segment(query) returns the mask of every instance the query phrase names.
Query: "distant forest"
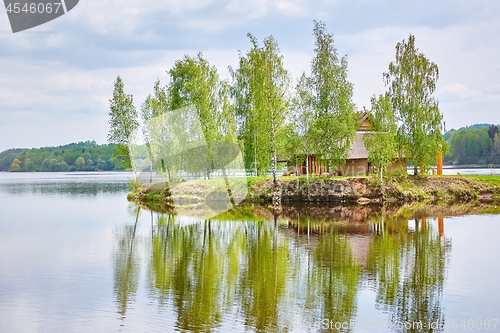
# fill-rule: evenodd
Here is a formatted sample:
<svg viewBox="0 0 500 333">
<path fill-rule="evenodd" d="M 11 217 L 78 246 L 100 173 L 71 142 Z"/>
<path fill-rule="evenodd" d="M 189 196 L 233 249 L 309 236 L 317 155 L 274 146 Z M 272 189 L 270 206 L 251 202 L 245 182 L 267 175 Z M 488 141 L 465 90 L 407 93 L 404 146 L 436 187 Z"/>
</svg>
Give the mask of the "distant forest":
<svg viewBox="0 0 500 333">
<path fill-rule="evenodd" d="M 62 146 L 27 149 L 10 149 L 0 153 L 0 171 L 18 171 L 35 172 L 58 171 L 90 171 L 113 170 L 124 170 L 122 160 L 116 158 L 117 150 L 116 144 L 107 144 L 99 145 L 94 141 L 87 141 L 85 142 L 73 143 Z"/>
<path fill-rule="evenodd" d="M 117 157 L 117 145 L 113 144 L 98 145 L 94 140 L 85 142 L 73 143 L 61 146 L 26 149 L 10 149 L 0 153 L 0 171 L 16 171 L 35 172 L 58 171 L 87 171 L 124 170 L 123 161 Z M 445 133 L 444 138 L 450 145 L 450 155 L 444 156 L 444 163 L 456 165 L 465 164 L 500 164 L 500 125 L 484 124 L 474 124 L 457 130 L 453 129 Z"/>
<path fill-rule="evenodd" d="M 456 165 L 467 164 L 500 164 L 500 125 L 486 124 L 476 124 L 474 125 L 465 127 L 458 130 L 453 129 L 445 133 L 444 137 L 445 141 L 449 143 L 450 147 L 450 155 L 444 156 L 444 163 Z"/>
</svg>

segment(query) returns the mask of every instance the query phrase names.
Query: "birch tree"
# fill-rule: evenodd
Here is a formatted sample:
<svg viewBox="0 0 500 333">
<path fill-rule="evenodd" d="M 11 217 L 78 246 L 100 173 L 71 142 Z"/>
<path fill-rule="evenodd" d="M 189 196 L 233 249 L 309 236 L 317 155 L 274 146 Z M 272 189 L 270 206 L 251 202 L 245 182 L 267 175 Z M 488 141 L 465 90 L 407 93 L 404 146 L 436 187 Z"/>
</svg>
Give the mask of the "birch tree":
<svg viewBox="0 0 500 333">
<path fill-rule="evenodd" d="M 165 88 L 161 86 L 159 78 L 155 83 L 154 88 L 154 94 L 149 94 L 144 102 L 141 106 L 141 114 L 144 124 L 142 132 L 145 140 L 150 162 L 150 182 L 152 182 L 153 168 L 154 161 L 153 160 L 153 156 L 151 148 L 151 134 L 152 130 L 151 127 L 150 120 L 161 115 L 168 110 L 168 97 L 167 92 Z"/>
<path fill-rule="evenodd" d="M 418 175 L 420 168 L 424 169 L 434 164 L 440 148 L 447 154 L 448 148 L 441 135 L 444 129 L 443 116 L 439 111 L 438 102 L 433 96 L 439 76 L 438 66 L 426 58 L 424 54 L 419 52 L 415 45 L 415 37 L 410 34 L 407 40 L 397 43 L 396 48 L 396 60 L 390 63 L 388 71 L 383 74 L 386 85 L 389 86 L 389 93 L 393 109 L 394 115 L 401 123 L 398 129 L 398 136 L 404 146 L 404 154 L 414 167 L 414 174 Z"/>
<path fill-rule="evenodd" d="M 131 162 L 129 153 L 129 149 L 134 131 L 138 128 L 139 124 L 137 119 L 138 117 L 136 109 L 133 103 L 133 96 L 131 95 L 125 94 L 123 81 L 118 75 L 114 83 L 113 97 L 109 101 L 110 110 L 109 117 L 110 130 L 108 136 L 108 142 L 117 144 L 117 153 L 115 156 L 123 159 L 124 167 L 131 167 Z"/>
<path fill-rule="evenodd" d="M 240 54 L 239 68 L 232 72 L 239 119 L 246 152 L 253 149 L 259 175 L 263 174 L 270 166 L 272 171 L 274 184 L 278 186 L 277 175 L 277 152 L 281 147 L 285 121 L 288 111 L 288 93 L 290 82 L 289 74 L 283 65 L 283 57 L 280 53 L 277 41 L 271 36 L 265 39 L 262 46 L 259 45 L 257 39 L 249 33 L 248 35 L 253 47 L 244 55 Z"/>
<path fill-rule="evenodd" d="M 347 69 L 348 63 L 346 55 L 340 58 L 334 44 L 333 34 L 327 33 L 325 23 L 314 21 L 315 54 L 311 63 L 311 75 L 310 79 L 312 95 L 311 103 L 314 109 L 314 122 L 310 129 L 310 137 L 314 139 L 313 143 L 318 157 L 328 161 L 331 166 L 340 166 L 345 164 L 351 145 L 355 138 L 359 117 L 355 110 L 355 106 L 352 100 L 353 92 L 353 85 L 347 78 L 348 73 Z"/>
<path fill-rule="evenodd" d="M 185 56 L 182 60 L 176 61 L 174 67 L 168 71 L 171 81 L 167 91 L 170 98 L 170 108 L 173 110 L 192 105 L 196 108 L 197 115 L 202 127 L 204 137 L 208 146 L 208 150 L 210 157 L 210 161 L 201 164 L 204 165 L 206 177 L 210 179 L 210 173 L 213 166 L 211 154 L 211 145 L 215 142 L 220 142 L 235 141 L 235 129 L 234 113 L 229 98 L 229 92 L 228 83 L 220 79 L 220 77 L 215 67 L 211 66 L 207 60 L 203 58 L 202 52 L 195 57 Z M 194 162 L 187 164 L 195 166 L 197 156 L 192 156 Z"/>
<path fill-rule="evenodd" d="M 372 96 L 371 101 L 373 109 L 372 117 L 370 121 L 371 126 L 369 131 L 363 136 L 364 144 L 369 153 L 368 162 L 378 166 L 381 182 L 383 173 L 399 156 L 400 147 L 397 138 L 397 123 L 394 117 L 389 94 Z"/>
<path fill-rule="evenodd" d="M 292 100 L 291 113 L 292 123 L 296 138 L 290 146 L 289 157 L 297 162 L 302 162 L 305 156 L 306 166 L 306 174 L 307 182 L 309 179 L 309 156 L 314 153 L 315 145 L 314 131 L 312 129 L 315 119 L 315 111 L 313 107 L 313 94 L 311 88 L 311 80 L 303 73 L 296 84 L 295 89 L 294 96 Z"/>
</svg>

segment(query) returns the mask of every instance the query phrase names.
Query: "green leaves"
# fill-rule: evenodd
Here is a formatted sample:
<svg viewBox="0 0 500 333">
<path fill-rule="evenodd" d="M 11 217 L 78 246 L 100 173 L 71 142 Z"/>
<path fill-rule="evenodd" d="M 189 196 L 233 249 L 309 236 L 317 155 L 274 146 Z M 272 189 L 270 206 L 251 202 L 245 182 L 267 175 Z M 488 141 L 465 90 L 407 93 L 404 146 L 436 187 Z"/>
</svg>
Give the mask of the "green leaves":
<svg viewBox="0 0 500 333">
<path fill-rule="evenodd" d="M 357 117 L 354 103 L 352 102 L 353 86 L 347 79 L 347 57 L 345 56 L 339 59 L 334 43 L 333 35 L 328 33 L 324 23 L 315 21 L 314 34 L 316 41 L 315 55 L 312 61 L 311 66 L 312 106 L 315 113 L 312 136 L 316 152 L 333 165 L 343 165 L 348 155 L 349 149 L 354 139 L 357 128 Z"/>
<path fill-rule="evenodd" d="M 139 126 L 137 112 L 133 103 L 133 96 L 125 94 L 123 81 L 118 75 L 114 84 L 113 98 L 109 100 L 110 109 L 109 116 L 110 131 L 108 135 L 108 142 L 120 145 L 125 145 L 128 149 L 117 149 L 118 153 L 115 157 L 123 159 L 123 163 L 127 166 L 130 165 L 130 158 L 128 150 L 130 146 L 133 134 Z"/>
<path fill-rule="evenodd" d="M 300 138 L 293 154 L 306 155 L 315 154 L 319 158 L 327 161 L 334 166 L 344 165 L 348 155 L 350 147 L 354 140 L 359 120 L 352 100 L 353 92 L 353 85 L 347 80 L 347 67 L 348 63 L 346 57 L 339 58 L 337 50 L 334 45 L 333 35 L 328 33 L 324 23 L 315 21 L 314 35 L 316 39 L 315 55 L 311 63 L 311 76 L 302 75 L 298 81 L 292 105 L 293 113 L 293 122 L 295 131 Z"/>
<path fill-rule="evenodd" d="M 407 42 L 404 40 L 396 45 L 396 60 L 389 65 L 389 71 L 383 74 L 385 82 L 389 87 L 389 92 L 395 116 L 400 122 L 398 129 L 398 136 L 404 146 L 404 154 L 414 166 L 416 175 L 421 167 L 428 168 L 430 165 L 434 165 L 439 149 L 444 149 L 443 153 L 447 152 L 447 147 L 442 139 L 443 117 L 439 110 L 437 101 L 432 95 L 436 88 L 436 83 L 439 77 L 438 66 L 426 58 L 415 46 L 415 37 L 410 34 Z"/>
<path fill-rule="evenodd" d="M 387 173 L 387 168 L 392 165 L 395 159 L 401 157 L 399 143 L 397 137 L 397 124 L 393 112 L 390 96 L 386 93 L 386 95 L 372 96 L 371 101 L 374 112 L 370 120 L 371 127 L 369 132 L 365 133 L 363 138 L 365 147 L 369 152 L 368 161 L 377 166 Z"/>
<path fill-rule="evenodd" d="M 449 131 L 445 136 L 450 146 L 450 155 L 446 159 L 450 162 L 456 164 L 476 164 L 495 163 L 500 162 L 500 139 L 497 132 L 491 129 L 496 129 L 496 126 L 488 127 L 479 129 L 471 127 L 461 129 L 457 131 Z"/>
<path fill-rule="evenodd" d="M 133 96 L 124 93 L 124 83 L 118 75 L 114 85 L 113 98 L 109 100 L 110 109 L 109 116 L 110 131 L 108 135 L 108 140 L 110 143 L 123 144 L 128 145 L 132 134 L 139 125 L 137 118 L 137 113 L 133 101 Z"/>
<path fill-rule="evenodd" d="M 260 176 L 272 166 L 273 174 L 276 181 L 276 159 L 277 151 L 283 139 L 285 121 L 287 116 L 289 104 L 289 97 L 288 93 L 290 82 L 290 77 L 283 64 L 283 57 L 280 53 L 276 40 L 271 36 L 264 40 L 263 46 L 259 46 L 256 38 L 248 34 L 253 47 L 244 55 L 240 54 L 239 68 L 235 71 L 230 69 L 233 80 L 232 94 L 236 101 L 235 105 L 239 128 L 239 137 L 243 141 L 245 149 L 245 163 L 247 170 L 256 169 Z"/>
</svg>

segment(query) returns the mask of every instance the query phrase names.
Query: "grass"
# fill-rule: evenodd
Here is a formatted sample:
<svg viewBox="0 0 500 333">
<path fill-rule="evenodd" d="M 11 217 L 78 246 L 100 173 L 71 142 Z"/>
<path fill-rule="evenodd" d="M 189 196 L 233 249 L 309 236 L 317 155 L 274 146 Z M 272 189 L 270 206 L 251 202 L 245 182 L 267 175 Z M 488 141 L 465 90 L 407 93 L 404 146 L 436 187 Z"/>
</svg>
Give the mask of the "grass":
<svg viewBox="0 0 500 333">
<path fill-rule="evenodd" d="M 140 180 L 137 178 L 133 178 L 135 179 L 130 179 L 127 183 L 127 187 L 130 192 L 136 192 L 140 186 Z"/>
<path fill-rule="evenodd" d="M 384 197 L 391 197 L 400 200 L 417 200 L 421 201 L 430 200 L 448 200 L 454 197 L 459 200 L 477 199 L 484 194 L 493 194 L 493 200 L 500 199 L 500 176 L 485 175 L 481 176 L 471 176 L 453 175 L 449 176 L 427 175 L 414 176 L 410 175 L 406 177 L 390 177 L 384 178 Z M 220 178 L 214 178 L 209 180 L 201 180 L 185 182 L 167 183 L 173 198 L 177 198 L 195 196 L 208 199 L 216 199 L 228 196 L 228 188 L 225 180 Z M 240 196 L 248 194 L 249 202 L 256 202 L 269 194 L 272 182 L 272 177 L 266 176 L 252 177 L 228 178 L 232 195 Z M 318 175 L 309 175 L 309 184 L 315 186 L 325 186 L 331 181 L 352 178 L 366 178 L 364 182 L 372 191 L 376 191 L 380 186 L 380 181 L 377 175 L 325 177 Z M 141 201 L 146 201 L 150 202 L 157 201 L 170 195 L 169 191 L 159 190 L 156 185 L 163 185 L 159 183 L 145 184 L 134 192 L 132 196 L 142 193 Z M 297 176 L 279 177 L 283 183 L 296 184 Z M 305 189 L 307 185 L 307 176 L 301 174 L 298 178 L 300 188 Z M 300 201 L 300 197 L 293 199 Z M 136 187 L 131 185 L 131 189 Z"/>
<path fill-rule="evenodd" d="M 473 179 L 491 181 L 491 182 L 500 184 L 500 175 L 428 175 L 428 177 L 445 177 L 462 178 Z"/>
<path fill-rule="evenodd" d="M 447 193 L 444 191 L 440 189 L 440 190 L 437 191 L 436 194 L 438 197 L 441 197 L 446 195 Z"/>
</svg>

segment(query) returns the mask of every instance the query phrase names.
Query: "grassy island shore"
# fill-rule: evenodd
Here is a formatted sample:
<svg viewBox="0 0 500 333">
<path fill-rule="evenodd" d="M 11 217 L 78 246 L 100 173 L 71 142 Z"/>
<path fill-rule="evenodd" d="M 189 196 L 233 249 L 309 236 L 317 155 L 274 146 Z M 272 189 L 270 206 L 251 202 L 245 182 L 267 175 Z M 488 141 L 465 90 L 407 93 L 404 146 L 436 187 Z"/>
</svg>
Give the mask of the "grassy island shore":
<svg viewBox="0 0 500 333">
<path fill-rule="evenodd" d="M 472 201 L 491 202 L 500 201 L 500 176 L 429 176 L 387 177 L 381 187 L 380 180 L 377 176 L 347 177 L 328 177 L 314 176 L 308 177 L 279 177 L 282 194 L 282 203 L 319 203 L 323 202 L 352 203 L 366 204 L 371 202 L 375 203 L 396 202 L 447 202 L 451 201 L 468 202 Z M 228 199 L 228 194 L 233 195 L 238 194 L 244 203 L 269 203 L 272 199 L 272 178 L 260 177 L 251 177 L 247 178 L 232 178 L 230 185 L 219 179 L 174 183 L 144 183 L 127 196 L 129 200 L 162 210 L 167 208 L 181 205 L 194 207 L 208 200 L 216 201 L 220 198 Z"/>
</svg>

